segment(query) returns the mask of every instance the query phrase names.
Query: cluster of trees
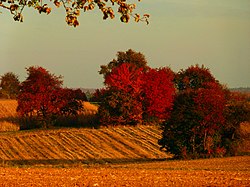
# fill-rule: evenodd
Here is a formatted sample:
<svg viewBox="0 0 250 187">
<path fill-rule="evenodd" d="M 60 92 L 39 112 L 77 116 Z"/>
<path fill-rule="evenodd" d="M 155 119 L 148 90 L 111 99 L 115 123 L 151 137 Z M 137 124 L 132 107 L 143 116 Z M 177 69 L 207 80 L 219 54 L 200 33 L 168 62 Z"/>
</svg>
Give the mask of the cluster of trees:
<svg viewBox="0 0 250 187">
<path fill-rule="evenodd" d="M 159 142 L 163 149 L 173 154 L 178 158 L 194 158 L 201 157 L 222 156 L 228 154 L 233 155 L 237 153 L 237 147 L 241 140 L 240 126 L 241 122 L 250 120 L 250 107 L 246 97 L 239 93 L 232 93 L 215 79 L 209 70 L 203 66 L 196 65 L 175 73 L 168 67 L 154 69 L 149 67 L 143 55 L 132 50 L 125 52 L 118 52 L 117 59 L 113 60 L 107 65 L 101 66 L 100 74 L 103 74 L 104 80 L 105 88 L 97 91 L 94 98 L 95 100 L 100 102 L 99 114 L 99 120 L 102 125 L 124 125 L 147 124 L 151 122 L 161 124 L 163 130 L 162 137 Z"/>
<path fill-rule="evenodd" d="M 126 124 L 134 125 L 152 121 L 159 121 L 168 118 L 171 110 L 174 97 L 174 86 L 173 82 L 174 74 L 171 69 L 167 67 L 154 69 L 147 66 L 147 62 L 143 54 L 134 51 L 130 49 L 126 52 L 118 52 L 117 57 L 107 65 L 101 66 L 100 74 L 103 74 L 105 87 L 104 89 L 98 91 L 95 95 L 94 99 L 100 103 L 99 111 L 98 115 L 101 125 L 128 125 Z"/>
<path fill-rule="evenodd" d="M 225 151 L 222 140 L 222 132 L 226 124 L 225 119 L 224 110 L 226 106 L 225 90 L 206 68 L 197 66 L 192 66 L 184 70 L 182 70 L 175 75 L 176 94 L 174 102 L 174 106 L 170 118 L 163 123 L 163 137 L 159 142 L 162 147 L 163 148 L 172 153 L 177 157 L 185 158 L 186 157 L 211 156 L 214 154 L 224 154 Z"/>
<path fill-rule="evenodd" d="M 105 87 L 96 91 L 89 101 L 98 102 L 99 109 L 92 127 L 101 125 L 107 126 L 147 124 L 153 123 L 160 124 L 163 130 L 162 137 L 159 142 L 163 149 L 173 154 L 178 158 L 194 158 L 201 157 L 222 156 L 228 154 L 233 155 L 237 153 L 237 147 L 241 139 L 240 126 L 241 122 L 250 120 L 250 107 L 246 97 L 239 93 L 230 92 L 227 88 L 219 83 L 213 76 L 209 70 L 203 66 L 196 65 L 175 73 L 168 67 L 153 68 L 148 66 L 144 55 L 130 49 L 125 52 L 118 52 L 117 57 L 106 65 L 102 65 L 99 73 L 103 75 Z M 82 101 L 87 101 L 86 95 L 80 89 L 74 90 L 62 87 L 62 76 L 56 76 L 40 66 L 27 68 L 28 75 L 26 80 L 20 83 L 17 76 L 12 73 L 7 73 L 1 77 L 1 94 L 8 98 L 17 98 L 18 102 L 17 112 L 26 120 L 27 128 L 42 127 L 47 128 L 58 123 L 58 120 L 64 117 L 64 119 L 79 115 L 83 109 Z"/>
<path fill-rule="evenodd" d="M 17 111 L 23 121 L 22 122 L 21 129 L 40 128 L 47 128 L 50 126 L 56 125 L 61 118 L 69 118 L 73 116 L 77 116 L 82 109 L 83 111 L 83 106 L 82 102 L 87 100 L 85 93 L 79 89 L 71 89 L 62 87 L 63 82 L 61 76 L 56 76 L 45 69 L 41 67 L 36 67 L 32 66 L 27 69 L 28 76 L 25 81 L 21 82 L 18 80 L 18 76 L 11 72 L 4 74 L 1 78 L 1 93 L 4 98 L 13 99 L 18 99 L 18 104 Z"/>
</svg>

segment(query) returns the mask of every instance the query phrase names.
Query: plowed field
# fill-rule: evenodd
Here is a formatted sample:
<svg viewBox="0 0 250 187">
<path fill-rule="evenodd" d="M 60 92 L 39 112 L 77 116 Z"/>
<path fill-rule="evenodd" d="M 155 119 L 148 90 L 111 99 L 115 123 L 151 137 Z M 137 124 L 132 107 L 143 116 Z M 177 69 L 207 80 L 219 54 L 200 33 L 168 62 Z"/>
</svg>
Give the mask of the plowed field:
<svg viewBox="0 0 250 187">
<path fill-rule="evenodd" d="M 157 187 L 172 186 L 249 186 L 250 182 L 250 159 L 249 155 L 244 157 L 238 157 L 218 159 L 197 160 L 191 161 L 169 161 L 146 163 L 127 164 L 117 165 L 95 165 L 91 167 L 82 166 L 71 168 L 0 168 L 0 186 L 4 186 L 8 187 L 15 186 L 84 186 L 118 186 L 132 186 L 130 187 L 144 186 Z"/>
<path fill-rule="evenodd" d="M 160 151 L 157 142 L 161 135 L 160 129 L 156 126 L 139 126 L 135 127 L 104 128 L 98 129 L 74 129 L 42 130 L 11 132 L 4 132 L 0 133 L 0 186 L 51 186 L 136 186 L 153 186 L 157 187 L 166 186 L 250 186 L 250 156 L 187 161 L 170 161 L 165 159 L 171 157 L 165 153 Z M 5 103 L 4 107 L 0 107 L 0 122 L 5 121 L 11 123 L 12 117 L 15 116 L 15 109 L 16 103 Z M 248 139 L 249 130 L 246 124 L 246 139 Z M 250 147 L 246 147 L 247 153 Z"/>
</svg>

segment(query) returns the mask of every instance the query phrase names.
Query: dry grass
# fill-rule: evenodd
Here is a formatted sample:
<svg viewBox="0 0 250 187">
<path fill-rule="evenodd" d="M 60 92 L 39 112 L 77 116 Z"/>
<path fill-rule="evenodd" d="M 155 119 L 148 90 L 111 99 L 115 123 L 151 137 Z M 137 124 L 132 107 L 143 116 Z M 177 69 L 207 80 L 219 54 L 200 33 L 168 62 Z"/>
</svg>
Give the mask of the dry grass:
<svg viewBox="0 0 250 187">
<path fill-rule="evenodd" d="M 250 134 L 250 122 L 245 122 L 241 124 L 241 130 L 244 135 Z"/>
<path fill-rule="evenodd" d="M 17 101 L 15 100 L 0 100 L 0 132 L 7 131 L 17 131 L 21 128 L 20 127 L 17 122 L 15 122 L 17 115 L 16 111 L 17 105 Z"/>
<path fill-rule="evenodd" d="M 91 102 L 83 102 L 84 112 L 85 115 L 89 115 L 96 114 L 98 111 L 98 106 L 95 105 L 90 103 Z"/>
<path fill-rule="evenodd" d="M 18 124 L 17 112 L 16 111 L 17 105 L 17 101 L 15 100 L 0 100 L 0 132 L 12 131 L 16 131 L 20 130 L 20 124 Z M 79 119 L 80 120 L 82 124 L 86 124 L 91 121 L 94 117 L 98 110 L 98 106 L 92 104 L 88 102 L 83 102 L 84 111 L 80 114 Z M 66 122 L 68 123 L 67 119 Z"/>
<path fill-rule="evenodd" d="M 14 116 L 16 116 L 17 101 L 15 100 L 0 100 L 0 118 Z"/>
<path fill-rule="evenodd" d="M 241 131 L 243 135 L 243 141 L 241 145 L 240 146 L 240 152 L 242 152 L 242 153 L 250 155 L 250 122 L 244 122 L 246 123 L 242 123 L 241 126 Z"/>
<path fill-rule="evenodd" d="M 1 121 L 0 124 L 0 132 L 13 131 L 19 131 L 20 130 L 20 126 L 18 124 L 11 122 L 5 121 Z"/>
</svg>

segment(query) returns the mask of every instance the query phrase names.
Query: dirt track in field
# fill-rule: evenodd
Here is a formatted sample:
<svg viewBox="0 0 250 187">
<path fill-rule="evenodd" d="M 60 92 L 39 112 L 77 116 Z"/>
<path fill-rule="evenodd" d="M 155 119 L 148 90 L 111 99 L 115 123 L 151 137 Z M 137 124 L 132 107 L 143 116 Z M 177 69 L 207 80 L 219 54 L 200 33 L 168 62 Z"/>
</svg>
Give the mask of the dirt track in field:
<svg viewBox="0 0 250 187">
<path fill-rule="evenodd" d="M 170 161 L 156 162 L 113 165 L 83 165 L 72 168 L 0 168 L 0 186 L 82 186 L 153 186 L 157 187 L 166 186 L 249 186 L 250 182 L 250 156 L 243 156 L 241 157 L 223 158 L 188 161 Z"/>
</svg>

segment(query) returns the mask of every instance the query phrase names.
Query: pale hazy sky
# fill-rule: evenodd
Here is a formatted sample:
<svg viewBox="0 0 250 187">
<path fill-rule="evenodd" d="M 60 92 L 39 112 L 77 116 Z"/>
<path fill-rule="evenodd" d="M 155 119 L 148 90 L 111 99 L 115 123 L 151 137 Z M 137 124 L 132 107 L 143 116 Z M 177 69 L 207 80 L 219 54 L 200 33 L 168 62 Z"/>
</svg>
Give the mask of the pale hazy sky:
<svg viewBox="0 0 250 187">
<path fill-rule="evenodd" d="M 42 66 L 51 72 L 64 77 L 64 86 L 71 87 L 97 88 L 102 87 L 103 77 L 97 73 L 101 64 L 106 64 L 116 57 L 117 51 L 125 51 L 130 48 L 145 55 L 149 66 L 154 67 L 170 66 L 175 71 L 186 68 L 191 65 L 198 64 L 204 64 L 220 82 L 231 87 L 250 87 L 250 0 L 143 0 L 139 4 L 136 0 L 138 13 L 149 13 L 151 16 L 149 25 L 131 22 L 127 24 L 121 23 L 118 14 L 115 20 L 102 21 L 102 14 L 98 11 L 83 13 L 80 17 L 80 26 L 76 28 L 66 26 L 63 9 L 53 7 L 51 15 L 39 15 L 35 10 L 24 9 L 24 23 L 15 22 L 10 14 L 3 10 L 0 16 L 0 75 L 10 71 L 16 73 L 23 82 L 27 74 L 25 68 L 34 65 Z"/>
</svg>

